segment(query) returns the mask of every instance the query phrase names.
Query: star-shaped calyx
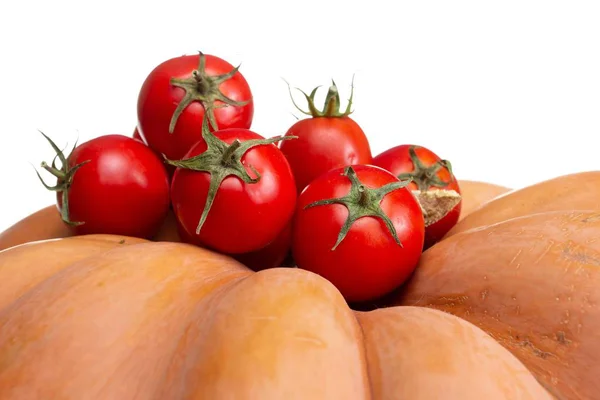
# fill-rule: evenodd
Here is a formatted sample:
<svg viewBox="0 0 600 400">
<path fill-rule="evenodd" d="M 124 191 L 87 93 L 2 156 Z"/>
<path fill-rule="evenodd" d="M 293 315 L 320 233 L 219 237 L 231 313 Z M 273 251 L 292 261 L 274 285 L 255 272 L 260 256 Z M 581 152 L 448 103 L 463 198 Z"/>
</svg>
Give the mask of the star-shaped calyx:
<svg viewBox="0 0 600 400">
<path fill-rule="evenodd" d="M 403 173 L 398 175 L 398 179 L 411 179 L 417 186 L 420 191 L 426 191 L 433 187 L 443 188 L 449 185 L 450 182 L 442 181 L 437 175 L 438 171 L 443 168 L 447 168 L 450 174 L 452 173 L 452 168 L 451 163 L 447 160 L 440 160 L 428 167 L 424 165 L 417 155 L 416 150 L 417 146 L 413 145 L 408 148 L 409 155 L 414 167 L 413 172 Z"/>
<path fill-rule="evenodd" d="M 370 188 L 364 185 L 359 179 L 354 169 L 350 165 L 344 169 L 344 174 L 351 181 L 351 187 L 349 193 L 344 197 L 321 200 L 308 204 L 305 208 L 335 204 L 343 204 L 348 210 L 348 216 L 344 224 L 341 228 L 336 242 L 331 251 L 336 249 L 346 236 L 353 223 L 357 220 L 363 217 L 375 217 L 381 219 L 385 224 L 390 234 L 398 245 L 402 247 L 402 244 L 398 237 L 397 232 L 391 220 L 384 212 L 381 207 L 381 202 L 384 196 L 396 190 L 406 187 L 410 182 L 410 180 L 400 181 L 390 183 L 378 188 Z"/>
<path fill-rule="evenodd" d="M 249 100 L 245 101 L 236 101 L 224 95 L 220 89 L 220 85 L 224 82 L 232 78 L 238 71 L 240 67 L 239 65 L 227 73 L 221 75 L 211 76 L 207 74 L 205 69 L 206 63 L 205 55 L 199 51 L 199 61 L 198 68 L 194 70 L 189 78 L 182 79 L 176 78 L 172 78 L 170 82 L 174 86 L 181 88 L 185 91 L 185 95 L 178 105 L 172 116 L 169 127 L 169 133 L 173 133 L 178 119 L 182 113 L 192 102 L 197 101 L 202 103 L 211 126 L 214 130 L 218 129 L 214 113 L 214 109 L 228 106 L 243 106 L 249 103 Z M 222 102 L 222 105 L 215 105 L 216 101 Z"/>
<path fill-rule="evenodd" d="M 278 136 L 266 139 L 254 139 L 243 142 L 236 138 L 230 145 L 213 134 L 209 129 L 207 116 L 203 119 L 202 137 L 206 144 L 207 148 L 203 153 L 187 159 L 177 160 L 164 160 L 168 164 L 182 169 L 210 173 L 210 182 L 206 200 L 202 214 L 195 233 L 199 234 L 211 208 L 218 190 L 223 180 L 229 176 L 235 176 L 248 184 L 254 184 L 260 181 L 261 175 L 252 165 L 248 165 L 256 177 L 251 177 L 241 159 L 247 151 L 257 146 L 273 144 L 282 140 L 296 139 L 296 136 Z"/>
<path fill-rule="evenodd" d="M 310 116 L 314 118 L 322 117 L 339 118 L 347 116 L 353 113 L 351 109 L 353 100 L 354 88 L 354 76 L 351 85 L 351 93 L 345 110 L 342 112 L 340 108 L 341 102 L 337 85 L 333 79 L 325 99 L 324 105 L 322 110 L 318 109 L 315 104 L 315 97 L 318 90 L 321 86 L 314 88 L 310 94 L 310 95 L 298 88 L 295 88 L 302 93 L 306 99 L 308 104 L 308 112 L 299 107 L 292 96 L 290 84 L 288 82 L 288 87 L 293 106 L 303 114 Z"/>
<path fill-rule="evenodd" d="M 43 186 L 47 189 L 61 194 L 61 218 L 67 225 L 76 226 L 84 224 L 84 222 L 70 220 L 69 207 L 69 190 L 72 184 L 73 178 L 75 174 L 83 165 L 87 164 L 90 160 L 84 161 L 72 167 L 69 164 L 69 160 L 73 151 L 77 146 L 77 140 L 69 156 L 65 157 L 64 152 L 46 135 L 40 131 L 40 132 L 49 143 L 56 153 L 50 165 L 45 162 L 40 163 L 42 167 L 58 179 L 55 186 L 48 185 L 44 180 L 36 169 L 36 173 Z M 57 169 L 56 162 L 57 159 L 61 162 L 61 167 Z"/>
</svg>

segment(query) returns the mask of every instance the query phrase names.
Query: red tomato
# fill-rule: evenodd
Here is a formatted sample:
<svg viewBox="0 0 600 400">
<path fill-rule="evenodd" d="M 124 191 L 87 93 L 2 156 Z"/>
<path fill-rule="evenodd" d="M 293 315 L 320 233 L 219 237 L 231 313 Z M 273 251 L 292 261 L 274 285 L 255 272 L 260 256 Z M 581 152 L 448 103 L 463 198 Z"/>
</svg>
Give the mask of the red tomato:
<svg viewBox="0 0 600 400">
<path fill-rule="evenodd" d="M 288 223 L 282 232 L 273 241 L 263 248 L 249 253 L 240 254 L 234 256 L 235 259 L 254 271 L 258 271 L 271 268 L 282 267 L 291 248 L 291 239 L 292 231 L 291 223 Z"/>
<path fill-rule="evenodd" d="M 355 166 L 331 170 L 309 184 L 299 198 L 293 224 L 292 245 L 292 255 L 298 267 L 317 273 L 332 282 L 349 302 L 361 302 L 377 299 L 398 287 L 410 276 L 419 261 L 424 241 L 424 218 L 419 204 L 406 185 L 389 172 L 374 166 Z"/>
<path fill-rule="evenodd" d="M 132 138 L 141 142 L 145 144 L 145 143 L 139 132 L 138 128 L 135 128 L 133 133 Z"/>
<path fill-rule="evenodd" d="M 299 137 L 295 140 L 281 142 L 279 146 L 291 165 L 299 193 L 314 179 L 331 169 L 360 164 L 370 164 L 372 160 L 370 145 L 365 134 L 359 125 L 349 117 L 352 100 L 352 94 L 345 112 L 340 112 L 339 96 L 336 85 L 334 83 L 330 88 L 322 111 L 317 110 L 314 104 L 314 96 L 316 89 L 307 97 L 309 105 L 309 111 L 303 111 L 294 103 L 297 108 L 303 113 L 311 116 L 311 118 L 300 120 L 290 127 L 285 135 Z"/>
<path fill-rule="evenodd" d="M 161 159 L 147 146 L 132 138 L 121 135 L 109 135 L 101 136 L 76 146 L 67 159 L 51 139 L 44 135 L 57 153 L 62 165 L 59 170 L 53 162 L 51 166 L 42 162 L 42 166 L 57 178 L 57 205 L 65 222 L 73 227 L 76 234 L 111 234 L 150 238 L 155 235 L 166 217 L 169 206 L 169 184 L 166 169 Z"/>
<path fill-rule="evenodd" d="M 288 224 L 280 234 L 273 241 L 263 248 L 252 252 L 232 255 L 232 257 L 249 268 L 255 271 L 272 268 L 288 266 L 286 263 L 291 247 L 291 224 Z M 185 243 L 196 245 L 198 242 L 193 235 L 188 234 L 178 222 L 177 229 L 180 240 Z"/>
<path fill-rule="evenodd" d="M 180 224 L 195 244 L 228 254 L 237 254 L 250 252 L 263 248 L 275 239 L 292 217 L 296 202 L 296 189 L 292 172 L 286 159 L 274 143 L 282 138 L 266 139 L 250 130 L 233 128 L 210 133 L 205 125 L 204 138 L 191 148 L 184 160 L 167 162 L 177 167 L 172 181 L 171 194 L 174 212 Z"/>
<path fill-rule="evenodd" d="M 391 148 L 380 154 L 373 159 L 373 164 L 389 171 L 401 179 L 413 178 L 413 182 L 408 186 L 412 190 L 419 190 L 423 191 L 444 189 L 456 191 L 460 195 L 460 188 L 457 180 L 451 170 L 451 165 L 447 160 L 443 160 L 430 150 L 424 147 L 413 145 L 402 145 Z M 456 224 L 459 218 L 462 204 L 462 200 L 444 217 L 439 221 L 427 227 L 424 248 L 428 248 L 442 239 L 447 232 Z"/>
<path fill-rule="evenodd" d="M 238 70 L 220 57 L 200 54 L 196 55 L 187 55 L 170 59 L 157 66 L 144 81 L 139 94 L 137 107 L 138 119 L 138 127 L 142 136 L 151 148 L 171 159 L 181 159 L 201 137 L 202 122 L 205 114 L 209 117 L 212 129 L 241 128 L 250 129 L 253 118 L 254 107 L 251 90 L 246 80 Z"/>
</svg>

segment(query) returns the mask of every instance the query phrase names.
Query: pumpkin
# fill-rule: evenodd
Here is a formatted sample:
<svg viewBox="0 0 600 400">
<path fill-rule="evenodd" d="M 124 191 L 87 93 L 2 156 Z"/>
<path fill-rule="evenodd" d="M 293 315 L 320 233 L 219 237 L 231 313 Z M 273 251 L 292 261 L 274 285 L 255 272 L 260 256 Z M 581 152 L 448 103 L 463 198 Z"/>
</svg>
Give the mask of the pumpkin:
<svg viewBox="0 0 600 400">
<path fill-rule="evenodd" d="M 477 209 L 487 202 L 512 190 L 508 188 L 497 184 L 478 181 L 468 180 L 460 180 L 459 183 L 461 190 L 462 203 L 459 221 L 463 219 Z"/>
<path fill-rule="evenodd" d="M 254 273 L 231 258 L 190 245 L 121 237 L 91 235 L 22 244 L 0 252 L 0 389 L 3 398 L 76 399 L 381 399 L 548 399 L 552 398 L 521 362 L 477 326 L 442 311 L 403 305 L 367 312 L 353 312 L 338 291 L 326 280 L 305 270 L 276 268 Z"/>
<path fill-rule="evenodd" d="M 459 222 L 446 234 L 445 238 L 464 231 L 504 221 L 513 218 L 542 212 L 568 210 L 600 210 L 600 171 L 589 171 L 557 177 L 518 190 L 507 192 L 488 202 L 480 208 L 467 216 Z"/>
<path fill-rule="evenodd" d="M 60 214 L 55 205 L 51 205 L 41 209 L 29 216 L 19 221 L 0 234 L 0 250 L 2 250 L 18 245 L 30 242 L 44 240 L 69 237 L 73 235 L 73 231 L 61 220 Z M 157 234 L 152 240 L 155 241 L 168 241 L 179 242 L 180 238 L 177 229 L 176 221 L 173 212 L 170 210 L 162 226 Z"/>
<path fill-rule="evenodd" d="M 51 205 L 40 210 L 24 218 L 10 227 L 0 234 L 0 250 L 28 242 L 49 239 L 67 237 L 73 235 L 71 229 L 62 220 L 56 205 Z"/>
<path fill-rule="evenodd" d="M 484 228 L 463 232 L 444 240 L 424 253 L 414 275 L 390 303 L 394 305 L 422 306 L 447 312 L 469 321 L 484 330 L 515 355 L 560 399 L 596 399 L 600 393 L 597 364 L 600 357 L 600 213 L 596 211 L 557 211 L 516 218 Z"/>
</svg>

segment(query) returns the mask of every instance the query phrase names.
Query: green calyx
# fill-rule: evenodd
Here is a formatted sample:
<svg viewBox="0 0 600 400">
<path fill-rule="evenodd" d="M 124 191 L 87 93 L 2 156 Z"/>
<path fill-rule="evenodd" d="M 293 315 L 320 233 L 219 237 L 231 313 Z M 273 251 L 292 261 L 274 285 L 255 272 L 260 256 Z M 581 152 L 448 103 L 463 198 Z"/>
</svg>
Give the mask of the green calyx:
<svg viewBox="0 0 600 400">
<path fill-rule="evenodd" d="M 385 195 L 396 190 L 406 187 L 410 182 L 410 180 L 400 181 L 387 184 L 379 188 L 375 189 L 367 187 L 361 182 L 352 167 L 349 166 L 345 168 L 343 175 L 348 177 L 351 183 L 350 191 L 346 196 L 339 198 L 320 200 L 307 205 L 305 209 L 318 206 L 322 206 L 334 204 L 343 204 L 348 210 L 348 216 L 340 231 L 336 242 L 332 249 L 333 252 L 346 236 L 353 223 L 357 220 L 363 217 L 373 217 L 380 218 L 385 224 L 396 243 L 402 247 L 395 228 L 391 220 L 383 211 L 381 207 L 381 202 Z"/>
<path fill-rule="evenodd" d="M 249 103 L 250 100 L 246 101 L 236 101 L 224 95 L 220 89 L 220 85 L 224 82 L 230 79 L 239 71 L 240 64 L 229 72 L 221 75 L 213 76 L 207 75 L 205 70 L 206 62 L 205 55 L 199 51 L 199 64 L 197 69 L 193 71 L 191 76 L 185 79 L 171 78 L 171 84 L 184 90 L 185 94 L 172 116 L 169 127 L 169 133 L 173 133 L 177 122 L 181 114 L 189 105 L 195 101 L 201 102 L 211 125 L 214 130 L 218 129 L 214 113 L 214 109 L 228 106 L 243 106 Z M 217 100 L 223 104 L 216 105 Z"/>
<path fill-rule="evenodd" d="M 279 136 L 267 139 L 255 139 L 244 141 L 237 139 L 228 144 L 217 137 L 209 130 L 208 118 L 204 117 L 202 129 L 202 136 L 208 148 L 201 154 L 187 159 L 177 160 L 165 160 L 166 163 L 179 168 L 208 173 L 210 174 L 210 182 L 206 200 L 201 217 L 196 229 L 196 234 L 199 234 L 206 220 L 220 186 L 224 179 L 229 176 L 236 176 L 245 183 L 252 184 L 259 182 L 261 176 L 252 165 L 247 166 L 256 177 L 251 177 L 241 160 L 244 154 L 252 148 L 262 145 L 273 144 L 282 140 L 296 139 L 296 136 Z"/>
<path fill-rule="evenodd" d="M 438 171 L 442 168 L 446 168 L 451 175 L 452 169 L 451 163 L 447 160 L 440 160 L 429 167 L 425 166 L 416 154 L 416 150 L 417 146 L 413 145 L 409 147 L 409 155 L 414 167 L 413 172 L 399 174 L 397 177 L 402 180 L 405 179 L 411 179 L 417 186 L 420 191 L 426 191 L 433 187 L 443 188 L 449 185 L 450 181 L 446 182 L 440 179 L 437 175 Z"/>
<path fill-rule="evenodd" d="M 69 214 L 69 190 L 72 184 L 75 173 L 84 165 L 91 160 L 87 160 L 72 167 L 69 167 L 69 159 L 73 150 L 78 146 L 76 141 L 71 152 L 67 158 L 64 153 L 47 135 L 40 131 L 40 132 L 49 143 L 56 153 L 50 165 L 43 161 L 40 166 L 57 178 L 57 183 L 54 187 L 47 184 L 36 169 L 36 174 L 46 189 L 59 193 L 61 193 L 61 209 L 60 211 L 62 220 L 67 224 L 71 226 L 77 226 L 85 223 L 77 221 L 71 221 Z M 61 169 L 57 168 L 56 163 L 57 158 L 61 163 Z"/>
<path fill-rule="evenodd" d="M 342 113 L 340 110 L 341 103 L 338 89 L 336 83 L 332 80 L 332 84 L 329 88 L 322 110 L 317 109 L 315 102 L 315 97 L 318 90 L 321 86 L 315 87 L 309 95 L 300 89 L 296 88 L 299 91 L 305 96 L 308 104 L 308 111 L 305 111 L 300 108 L 295 101 L 292 95 L 290 85 L 286 81 L 290 95 L 294 107 L 302 113 L 314 117 L 312 118 L 325 117 L 344 117 L 349 115 L 353 112 L 351 110 L 354 91 L 354 78 L 353 76 L 351 87 L 351 92 L 346 109 Z"/>
</svg>

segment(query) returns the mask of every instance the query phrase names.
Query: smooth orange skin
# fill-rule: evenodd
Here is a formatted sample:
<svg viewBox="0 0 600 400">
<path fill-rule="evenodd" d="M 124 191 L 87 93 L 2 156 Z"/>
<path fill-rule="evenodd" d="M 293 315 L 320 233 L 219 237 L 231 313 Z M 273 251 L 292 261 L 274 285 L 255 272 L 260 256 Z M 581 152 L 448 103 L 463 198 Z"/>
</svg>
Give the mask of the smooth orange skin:
<svg viewBox="0 0 600 400">
<path fill-rule="evenodd" d="M 427 307 L 447 312 L 471 322 L 485 331 L 519 358 L 558 399 L 586 399 L 597 398 L 600 391 L 598 360 L 600 356 L 600 213 L 595 211 L 558 211 L 521 217 L 491 226 L 454 235 L 425 252 L 411 280 L 405 285 L 391 304 Z"/>
<path fill-rule="evenodd" d="M 255 273 L 230 258 L 191 245 L 105 237 L 79 237 L 27 244 L 0 252 L 0 292 L 4 295 L 0 311 L 0 391 L 2 398 L 83 399 L 312 399 L 515 399 L 548 399 L 552 398 L 513 355 L 475 326 L 451 315 L 425 308 L 396 307 L 364 313 L 351 311 L 336 288 L 318 275 L 298 269 L 274 268 Z"/>
<path fill-rule="evenodd" d="M 55 204 L 43 208 L 17 222 L 4 231 L 0 233 L 0 251 L 10 247 L 33 241 L 43 240 L 68 237 L 74 235 L 73 230 L 67 225 L 62 222 L 59 212 Z"/>
<path fill-rule="evenodd" d="M 486 203 L 499 196 L 513 190 L 503 186 L 485 182 L 468 180 L 459 180 L 459 185 L 461 189 L 462 204 L 459 219 L 460 221 Z"/>
<path fill-rule="evenodd" d="M 61 220 L 60 214 L 55 205 L 45 207 L 16 223 L 4 231 L 0 233 L 0 251 L 15 246 L 30 242 L 44 240 L 70 237 L 74 235 L 73 230 Z M 169 211 L 157 235 L 152 238 L 153 241 L 166 241 L 179 242 L 181 241 L 178 233 L 175 218 L 172 211 Z"/>
<path fill-rule="evenodd" d="M 521 189 L 507 192 L 488 202 L 480 208 L 470 214 L 457 224 L 446 234 L 445 238 L 472 229 L 486 226 L 514 218 L 543 212 L 567 210 L 600 210 L 600 171 L 590 171 L 571 174 L 544 181 Z"/>
</svg>

